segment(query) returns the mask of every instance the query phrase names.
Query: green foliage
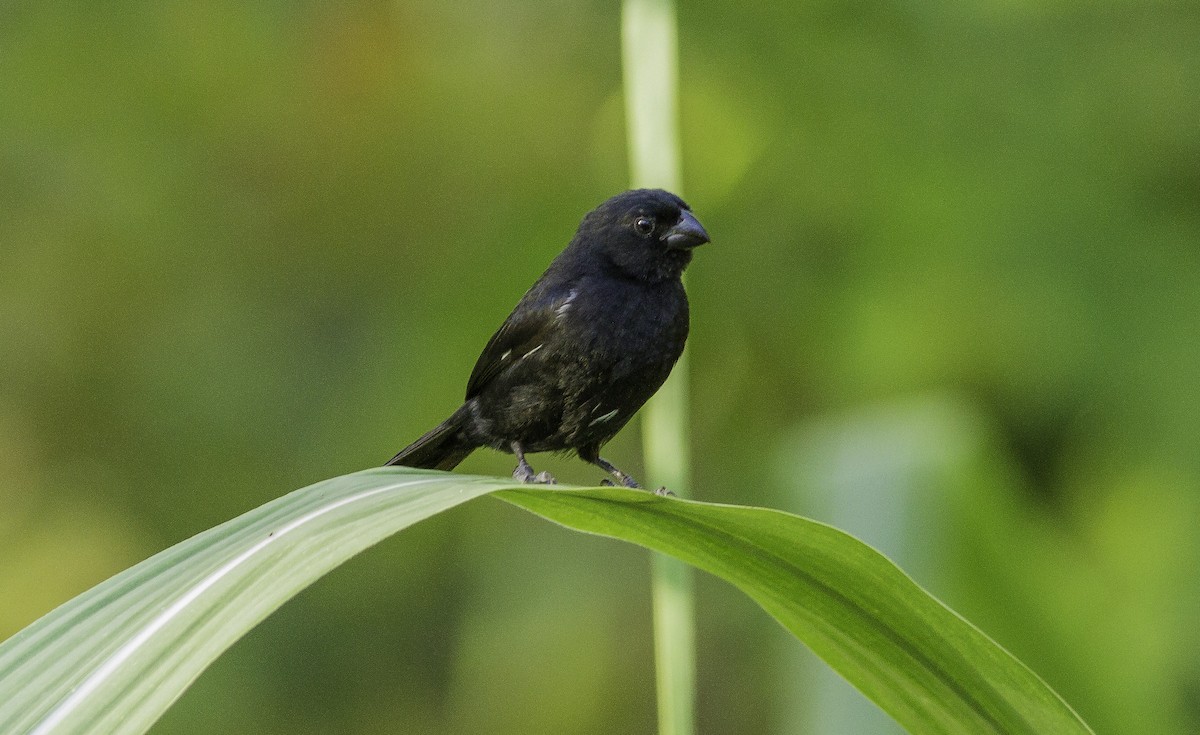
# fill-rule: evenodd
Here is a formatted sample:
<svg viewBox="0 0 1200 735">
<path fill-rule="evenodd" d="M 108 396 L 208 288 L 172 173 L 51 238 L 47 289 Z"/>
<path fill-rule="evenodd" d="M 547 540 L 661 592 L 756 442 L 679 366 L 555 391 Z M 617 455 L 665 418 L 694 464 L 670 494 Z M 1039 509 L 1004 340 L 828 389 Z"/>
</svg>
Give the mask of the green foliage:
<svg viewBox="0 0 1200 735">
<path fill-rule="evenodd" d="M 1087 733 L 1087 728 L 1043 682 L 984 635 L 930 596 L 878 553 L 834 528 L 776 511 L 690 502 L 631 490 L 508 489 L 512 481 L 399 469 L 381 469 L 335 478 L 289 494 L 156 555 L 69 602 L 0 646 L 0 730 L 35 733 L 144 733 L 214 659 L 271 612 L 331 569 L 398 530 L 488 492 L 569 527 L 629 541 L 678 557 L 737 585 L 913 733 Z"/>
<path fill-rule="evenodd" d="M 376 470 L 329 480 L 285 496 L 164 551 L 70 601 L 0 646 L 0 732 L 143 733 L 216 657 L 283 602 L 350 557 L 412 523 L 507 484 L 502 481 Z"/>
<path fill-rule="evenodd" d="M 681 160 L 688 198 L 715 239 L 689 272 L 693 496 L 817 514 L 776 472 L 800 478 L 810 465 L 783 447 L 794 435 L 914 399 L 953 400 L 980 426 L 977 458 L 939 483 L 953 493 L 931 499 L 910 544 L 938 567 L 904 568 L 1041 674 L 1101 733 L 1200 733 L 1200 581 L 1200 349 L 1197 173 L 1200 169 L 1200 6 L 1188 1 L 855 3 L 847 0 L 753 4 L 692 0 L 679 5 Z M 313 480 L 378 464 L 451 411 L 482 343 L 592 205 L 628 184 L 616 3 L 270 2 L 94 4 L 51 0 L 0 9 L 0 639 L 139 559 Z M 309 589 L 219 660 L 162 721 L 163 731 L 180 734 L 382 732 L 401 719 L 422 735 L 461 732 L 492 721 L 495 734 L 652 732 L 655 720 L 647 591 L 632 548 L 576 538 L 517 510 L 470 503 L 417 525 Z M 697 721 L 705 735 L 795 731 L 779 721 L 806 712 L 808 688 L 780 664 L 788 637 L 740 596 L 699 576 Z M 825 457 L 852 447 L 849 471 L 906 461 L 908 449 L 852 428 Z M 573 461 L 539 457 L 537 466 L 582 485 L 600 479 Z M 633 426 L 606 451 L 637 474 L 638 438 Z M 479 452 L 463 471 L 506 476 L 508 457 Z M 921 422 L 902 418 L 895 434 L 919 437 Z"/>
<path fill-rule="evenodd" d="M 670 554 L 735 584 L 912 733 L 1090 733 L 1076 715 L 1032 672 L 963 619 L 929 595 L 879 553 L 835 528 L 769 509 L 674 501 L 611 490 L 558 494 L 523 490 L 500 492 L 499 496 L 569 527 L 634 542 Z"/>
</svg>

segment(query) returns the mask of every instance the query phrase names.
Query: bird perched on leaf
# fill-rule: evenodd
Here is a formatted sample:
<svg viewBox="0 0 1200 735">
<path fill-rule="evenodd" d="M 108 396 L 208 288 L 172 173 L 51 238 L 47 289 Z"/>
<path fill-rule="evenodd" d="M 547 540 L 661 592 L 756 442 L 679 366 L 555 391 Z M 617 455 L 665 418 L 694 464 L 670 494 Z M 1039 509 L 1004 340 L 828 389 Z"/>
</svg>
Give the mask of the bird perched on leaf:
<svg viewBox="0 0 1200 735">
<path fill-rule="evenodd" d="M 610 198 L 584 217 L 574 237 L 521 299 L 482 351 L 468 380 L 465 401 L 449 418 L 401 451 L 388 464 L 450 471 L 480 446 L 514 454 L 518 462 L 513 477 L 523 482 L 554 483 L 548 472 L 535 473 L 524 455 L 544 451 L 575 451 L 580 458 L 605 470 L 627 487 L 640 487 L 635 480 L 599 455 L 600 448 L 618 432 L 663 383 L 683 350 L 689 327 L 689 307 L 681 276 L 692 258 L 694 247 L 709 242 L 709 235 L 678 196 L 655 188 L 629 191 Z"/>
</svg>

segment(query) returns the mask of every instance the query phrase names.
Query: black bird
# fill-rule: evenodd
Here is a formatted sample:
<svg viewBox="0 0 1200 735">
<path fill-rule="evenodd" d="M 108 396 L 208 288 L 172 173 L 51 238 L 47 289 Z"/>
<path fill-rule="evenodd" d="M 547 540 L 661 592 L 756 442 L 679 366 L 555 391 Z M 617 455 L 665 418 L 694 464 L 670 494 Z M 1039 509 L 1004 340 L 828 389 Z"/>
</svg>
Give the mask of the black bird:
<svg viewBox="0 0 1200 735">
<path fill-rule="evenodd" d="M 585 461 L 601 467 L 626 487 L 640 487 L 633 478 L 599 456 L 600 447 L 613 437 L 663 383 L 683 350 L 689 327 L 689 307 L 681 276 L 692 257 L 692 248 L 710 241 L 707 233 L 681 198 L 660 189 L 639 189 L 612 197 L 585 216 L 572 240 L 522 298 L 482 351 L 468 381 L 464 404 L 446 420 L 400 452 L 386 464 L 450 470 L 481 445 L 516 455 L 518 464 L 512 476 L 523 482 L 554 483 L 549 473 L 535 474 L 524 456 L 530 452 L 573 450 Z"/>
</svg>

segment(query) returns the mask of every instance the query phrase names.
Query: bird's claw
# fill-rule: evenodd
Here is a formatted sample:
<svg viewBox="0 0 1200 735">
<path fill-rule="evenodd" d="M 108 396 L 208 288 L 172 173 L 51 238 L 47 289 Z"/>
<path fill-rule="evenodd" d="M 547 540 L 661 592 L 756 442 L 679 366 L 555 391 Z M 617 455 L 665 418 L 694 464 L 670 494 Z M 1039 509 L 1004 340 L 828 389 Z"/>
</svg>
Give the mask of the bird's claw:
<svg viewBox="0 0 1200 735">
<path fill-rule="evenodd" d="M 518 466 L 513 473 L 513 478 L 524 484 L 539 484 L 550 485 L 557 484 L 556 478 L 548 472 L 544 471 L 536 474 L 527 466 Z"/>
<path fill-rule="evenodd" d="M 676 497 L 676 495 L 671 491 L 664 486 L 661 486 L 653 491 L 654 494 L 662 497 Z"/>
<path fill-rule="evenodd" d="M 622 476 L 620 479 L 621 486 L 632 489 L 642 489 L 642 487 L 632 478 L 628 476 Z M 600 481 L 600 486 L 611 487 L 617 486 L 611 479 L 605 478 Z"/>
</svg>

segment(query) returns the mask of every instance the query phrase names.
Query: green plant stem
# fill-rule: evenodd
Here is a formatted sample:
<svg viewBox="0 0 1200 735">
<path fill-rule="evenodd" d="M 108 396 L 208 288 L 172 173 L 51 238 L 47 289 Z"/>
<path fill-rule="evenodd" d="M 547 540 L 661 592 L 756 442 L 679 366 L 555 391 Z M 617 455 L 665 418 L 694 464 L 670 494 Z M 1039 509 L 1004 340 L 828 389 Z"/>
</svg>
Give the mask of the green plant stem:
<svg viewBox="0 0 1200 735">
<path fill-rule="evenodd" d="M 676 106 L 677 94 L 677 68 L 675 10 L 672 0 L 625 0 L 622 13 L 623 62 L 630 171 L 633 184 L 640 187 L 661 187 L 679 193 L 680 175 Z"/>
<path fill-rule="evenodd" d="M 677 116 L 677 55 L 675 9 L 671 0 L 624 0 L 622 16 L 623 63 L 631 179 L 635 187 L 659 187 L 681 194 Z M 691 569 L 675 558 L 655 554 L 652 566 L 652 589 L 659 727 L 659 735 L 690 735 L 694 732 L 695 650 L 693 585 Z M 668 380 L 643 411 L 644 453 L 647 477 L 684 497 L 690 493 L 687 395 L 687 357 L 685 352 Z"/>
</svg>

